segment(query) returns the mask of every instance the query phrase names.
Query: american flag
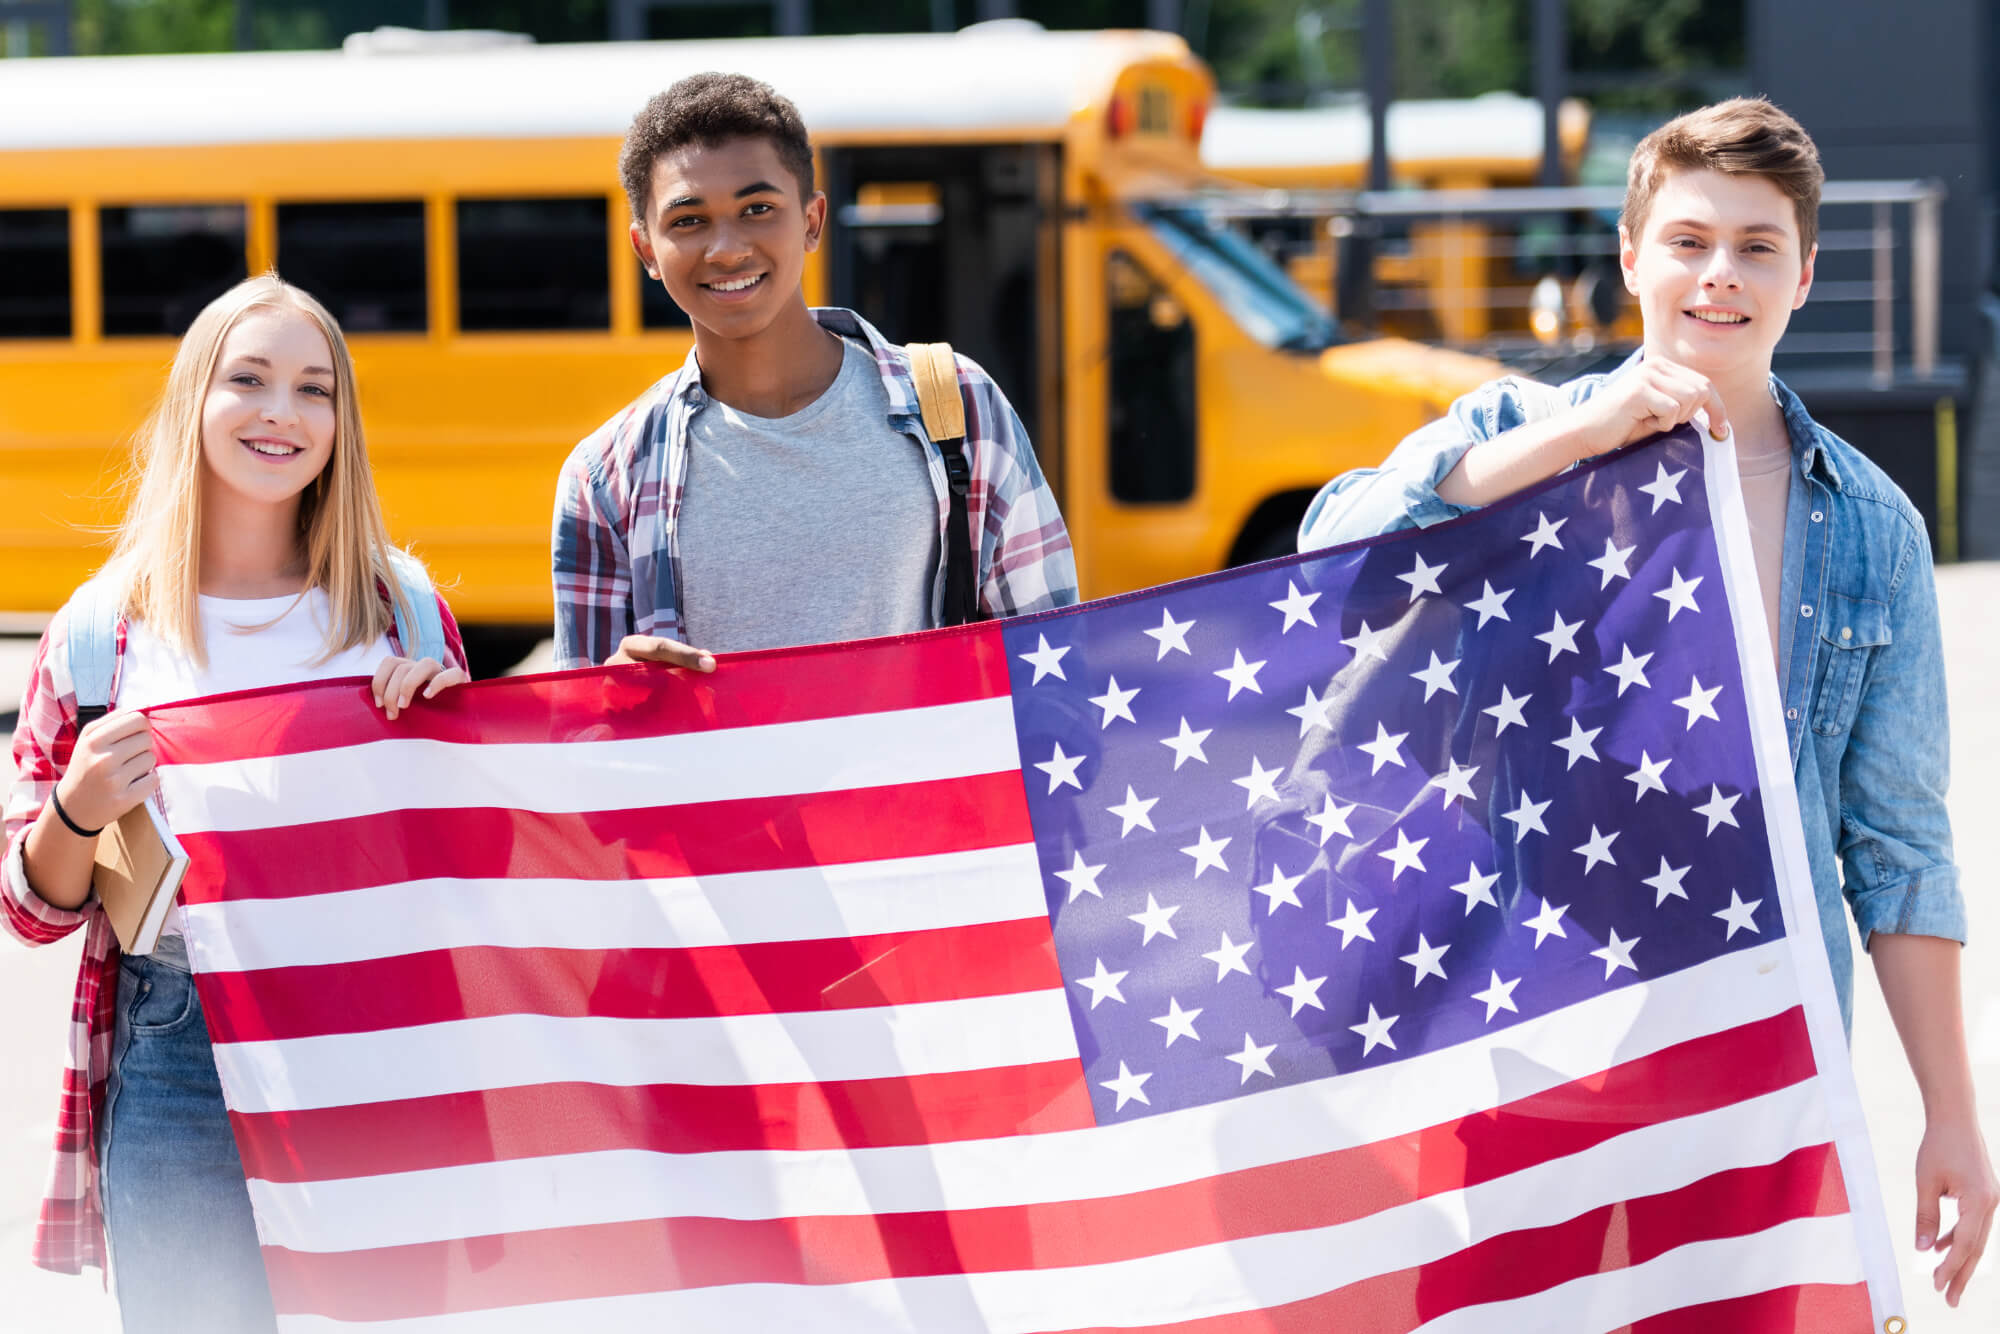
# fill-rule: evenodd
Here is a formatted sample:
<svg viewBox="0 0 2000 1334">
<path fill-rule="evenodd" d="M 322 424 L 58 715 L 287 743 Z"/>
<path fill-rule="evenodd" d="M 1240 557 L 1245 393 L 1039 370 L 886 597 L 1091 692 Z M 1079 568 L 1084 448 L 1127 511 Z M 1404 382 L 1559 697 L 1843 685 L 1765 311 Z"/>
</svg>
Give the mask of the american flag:
<svg viewBox="0 0 2000 1334">
<path fill-rule="evenodd" d="M 285 1331 L 741 1330 L 1054 1332 L 1870 1330 L 1899 1304 L 1813 907 L 1732 466 L 1685 430 L 1453 523 L 1036 617 L 901 640 L 726 657 L 711 679 L 615 668 L 461 688 L 387 724 L 352 681 L 195 702 L 153 714 L 170 819 L 194 858 L 184 891 L 192 953 Z"/>
</svg>

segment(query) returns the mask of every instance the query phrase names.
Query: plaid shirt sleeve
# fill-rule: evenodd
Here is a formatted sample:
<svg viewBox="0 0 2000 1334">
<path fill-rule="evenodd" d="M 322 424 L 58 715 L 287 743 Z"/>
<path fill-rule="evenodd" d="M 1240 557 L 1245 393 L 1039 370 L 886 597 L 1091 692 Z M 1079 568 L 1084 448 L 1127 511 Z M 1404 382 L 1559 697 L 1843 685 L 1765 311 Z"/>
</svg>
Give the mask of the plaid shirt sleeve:
<svg viewBox="0 0 2000 1334">
<path fill-rule="evenodd" d="M 957 365 L 967 409 L 967 445 L 971 453 L 973 476 L 968 500 L 969 518 L 979 536 L 980 606 L 993 617 L 1009 616 L 1073 604 L 1079 600 L 1078 579 L 1066 527 L 1023 424 L 997 385 L 976 363 L 960 355 Z"/>
<path fill-rule="evenodd" d="M 631 629 L 632 567 L 625 540 L 622 510 L 606 481 L 606 452 L 628 420 L 622 419 L 582 442 L 566 461 L 559 480 L 552 532 L 556 668 L 562 670 L 598 665 L 608 658 Z"/>
</svg>

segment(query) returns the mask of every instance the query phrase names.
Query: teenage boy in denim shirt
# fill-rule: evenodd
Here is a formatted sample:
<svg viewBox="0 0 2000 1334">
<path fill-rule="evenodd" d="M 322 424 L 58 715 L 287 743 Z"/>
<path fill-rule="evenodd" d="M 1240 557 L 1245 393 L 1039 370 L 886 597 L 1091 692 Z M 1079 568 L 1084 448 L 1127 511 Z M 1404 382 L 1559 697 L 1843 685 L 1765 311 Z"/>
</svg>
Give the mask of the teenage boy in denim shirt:
<svg viewBox="0 0 2000 1334">
<path fill-rule="evenodd" d="M 1864 455 L 1814 422 L 1796 396 L 1771 374 L 1772 352 L 1812 283 L 1822 173 L 1814 144 L 1795 120 L 1762 99 L 1737 99 L 1685 115 L 1649 135 L 1634 152 L 1621 224 L 1621 269 L 1644 317 L 1644 348 L 1617 371 L 1553 387 L 1509 376 L 1459 399 L 1445 419 L 1411 435 L 1382 466 L 1336 477 L 1316 498 L 1300 529 L 1306 551 L 1444 520 L 1501 499 L 1583 460 L 1679 425 L 1704 409 L 1717 435 L 1733 427 L 1765 614 L 1772 632 L 1816 898 L 1844 1021 L 1851 1023 L 1851 958 L 1846 917 L 1851 909 L 1922 1092 L 1928 1125 L 1917 1158 L 1917 1248 L 1947 1251 L 1933 1278 L 1954 1307 L 1982 1254 L 1993 1219 L 1997 1185 L 1978 1126 L 1963 1025 L 1958 969 L 1965 925 L 1945 805 L 1948 759 L 1945 686 L 1928 535 L 1906 496 Z M 1960 1214 L 1953 1230 L 1939 1237 L 1941 1196 L 1955 1197 Z"/>
</svg>

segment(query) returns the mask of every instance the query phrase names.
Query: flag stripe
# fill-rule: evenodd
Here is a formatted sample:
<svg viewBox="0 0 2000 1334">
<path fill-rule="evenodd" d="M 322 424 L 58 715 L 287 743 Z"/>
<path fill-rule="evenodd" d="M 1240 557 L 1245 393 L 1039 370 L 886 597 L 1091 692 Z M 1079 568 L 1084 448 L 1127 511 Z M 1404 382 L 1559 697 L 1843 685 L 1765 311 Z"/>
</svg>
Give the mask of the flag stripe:
<svg viewBox="0 0 2000 1334">
<path fill-rule="evenodd" d="M 1874 1315 L 1865 1282 L 1842 1285 L 1826 1284 L 1793 1285 L 1682 1308 L 1641 1319 L 1610 1334 L 1715 1334 L 1720 1331 L 1795 1330 L 1818 1334 L 1870 1334 Z"/>
<path fill-rule="evenodd" d="M 558 814 L 498 809 L 406 810 L 264 830 L 183 836 L 192 859 L 182 889 L 183 902 L 195 906 L 224 898 L 235 900 L 305 896 L 408 881 L 555 877 L 605 881 L 782 870 L 820 863 L 872 862 L 1026 843 L 1032 836 L 1018 773 L 1001 772 L 947 780 L 810 794 L 688 804 L 668 812 L 653 808 Z M 309 881 L 295 872 L 302 863 L 315 867 Z"/>
<path fill-rule="evenodd" d="M 1062 988 L 1046 917 L 959 928 L 682 950 L 638 949 L 612 950 L 511 949 L 477 946 L 313 967 L 296 965 L 267 972 L 204 973 L 200 985 L 212 1039 L 219 1043 L 306 1038 L 527 1014 L 580 1019 L 678 1019 L 913 1005 L 948 999 Z"/>
<path fill-rule="evenodd" d="M 979 1211 L 751 1221 L 692 1218 L 656 1219 L 328 1255 L 265 1249 L 277 1308 L 362 1320 L 685 1288 L 756 1283 L 840 1284 L 903 1277 L 1030 1270 L 1058 1260 L 1065 1267 L 1099 1265 L 1279 1231 L 1322 1228 L 1371 1213 L 1343 1196 L 1344 1177 L 1299 1164 L 1301 1171 L 1264 1174 L 1209 1196 L 1205 1188 L 1189 1188 L 1180 1200 L 1085 1201 Z M 1831 1144 L 1804 1147 L 1772 1163 L 1722 1171 L 1673 1190 L 1595 1208 L 1548 1226 L 1505 1233 L 1416 1267 L 1363 1280 L 1318 1299 L 1347 1326 L 1386 1332 L 1414 1327 L 1416 1315 L 1522 1296 L 1609 1266 L 1638 1264 L 1690 1241 L 1756 1232 L 1793 1218 L 1842 1213 L 1848 1207 Z M 592 1257 L 585 1271 L 566 1263 L 580 1253 Z"/>
</svg>

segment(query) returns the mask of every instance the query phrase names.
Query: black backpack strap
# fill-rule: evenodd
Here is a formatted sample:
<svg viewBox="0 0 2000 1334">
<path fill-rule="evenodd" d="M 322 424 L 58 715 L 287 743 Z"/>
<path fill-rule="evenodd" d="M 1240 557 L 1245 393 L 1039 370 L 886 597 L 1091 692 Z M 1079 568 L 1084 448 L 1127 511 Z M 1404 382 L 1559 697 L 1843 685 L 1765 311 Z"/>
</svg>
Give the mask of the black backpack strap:
<svg viewBox="0 0 2000 1334">
<path fill-rule="evenodd" d="M 942 625 L 961 625 L 981 620 L 977 599 L 976 554 L 969 525 L 970 466 L 965 451 L 966 419 L 954 353 L 947 343 L 908 345 L 925 432 L 942 457 L 948 483 L 949 505 L 946 528 L 945 581 Z"/>
</svg>

